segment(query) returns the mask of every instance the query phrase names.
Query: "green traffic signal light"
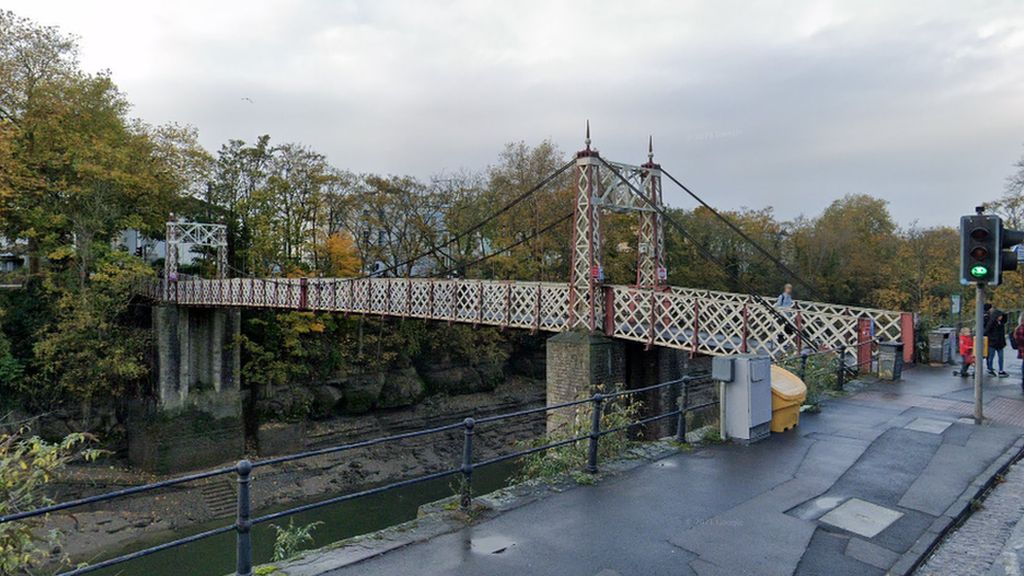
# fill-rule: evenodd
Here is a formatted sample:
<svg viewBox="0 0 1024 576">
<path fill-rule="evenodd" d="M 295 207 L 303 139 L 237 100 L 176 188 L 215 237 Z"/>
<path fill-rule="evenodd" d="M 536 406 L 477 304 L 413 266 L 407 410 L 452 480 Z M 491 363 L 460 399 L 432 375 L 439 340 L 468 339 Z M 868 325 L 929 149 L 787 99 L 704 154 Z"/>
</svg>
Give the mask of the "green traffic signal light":
<svg viewBox="0 0 1024 576">
<path fill-rule="evenodd" d="M 984 265 L 979 264 L 972 267 L 970 270 L 971 275 L 976 278 L 984 278 L 988 275 L 989 271 L 988 267 Z"/>
</svg>

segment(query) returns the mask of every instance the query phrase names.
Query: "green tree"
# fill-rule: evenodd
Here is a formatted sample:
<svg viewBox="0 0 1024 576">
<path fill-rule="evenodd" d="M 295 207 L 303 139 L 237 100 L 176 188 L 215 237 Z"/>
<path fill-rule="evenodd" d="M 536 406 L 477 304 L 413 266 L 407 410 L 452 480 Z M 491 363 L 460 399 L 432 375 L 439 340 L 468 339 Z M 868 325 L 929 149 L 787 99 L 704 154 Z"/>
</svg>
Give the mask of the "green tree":
<svg viewBox="0 0 1024 576">
<path fill-rule="evenodd" d="M 888 211 L 886 201 L 862 194 L 846 196 L 835 201 L 816 220 L 799 223 L 791 233 L 791 248 L 798 272 L 803 272 L 822 293 L 826 301 L 859 305 L 872 305 L 877 291 L 888 284 L 889 267 L 883 264 L 893 261 L 896 254 L 896 227 Z"/>
<path fill-rule="evenodd" d="M 126 317 L 131 306 L 133 285 L 139 278 L 154 273 L 145 264 L 130 255 L 108 249 L 103 255 L 88 284 L 82 288 L 52 287 L 58 295 L 54 319 L 42 332 L 34 346 L 35 396 L 46 394 L 53 401 L 79 399 L 87 409 L 93 397 L 116 397 L 127 394 L 135 396 L 141 391 L 135 387 L 147 373 L 145 354 L 151 338 L 149 331 L 131 324 Z"/>
<path fill-rule="evenodd" d="M 92 461 L 99 457 L 103 452 L 86 447 L 94 438 L 86 434 L 74 433 L 55 443 L 47 442 L 35 436 L 27 437 L 25 428 L 13 433 L 0 431 L 0 516 L 32 510 L 51 503 L 46 494 L 46 486 L 53 482 L 61 470 L 69 463 L 77 459 Z M 9 574 L 24 573 L 50 560 L 50 551 L 60 542 L 61 534 L 54 532 L 40 534 L 40 522 L 36 520 L 0 524 L 0 573 Z"/>
</svg>

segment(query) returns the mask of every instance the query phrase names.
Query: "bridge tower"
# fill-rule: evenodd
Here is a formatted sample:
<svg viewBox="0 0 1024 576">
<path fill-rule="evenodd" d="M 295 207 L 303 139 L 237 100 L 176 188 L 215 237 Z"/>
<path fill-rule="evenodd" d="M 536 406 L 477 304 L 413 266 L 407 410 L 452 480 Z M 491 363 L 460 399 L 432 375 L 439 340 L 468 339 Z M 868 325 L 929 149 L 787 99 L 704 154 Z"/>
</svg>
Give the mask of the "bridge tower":
<svg viewBox="0 0 1024 576">
<path fill-rule="evenodd" d="M 591 331 L 597 330 L 600 313 L 600 287 L 604 277 L 600 246 L 600 220 L 597 203 L 600 195 L 600 154 L 591 148 L 589 120 L 586 129 L 585 148 L 576 154 L 576 171 L 577 179 L 575 191 L 572 235 L 573 245 L 569 284 L 569 304 L 568 325 L 570 329 L 581 328 Z"/>
<path fill-rule="evenodd" d="M 640 223 L 637 254 L 637 287 L 658 290 L 665 289 L 667 278 L 667 271 L 664 258 L 664 237 L 661 212 L 655 210 L 640 212 Z M 645 197 L 650 201 L 650 207 L 662 208 L 662 179 L 661 166 L 653 161 L 653 137 L 649 137 L 648 162 L 640 166 L 643 170 L 641 175 Z"/>
<path fill-rule="evenodd" d="M 653 138 L 649 138 L 647 163 L 637 166 L 604 161 L 596 150 L 592 149 L 588 121 L 584 149 L 577 153 L 572 236 L 572 260 L 570 268 L 568 324 L 570 330 L 547 340 L 547 401 L 549 405 L 575 400 L 601 391 L 608 392 L 629 387 L 640 387 L 666 380 L 685 359 L 676 350 L 654 350 L 627 348 L 622 341 L 609 338 L 600 329 L 607 328 L 605 290 L 601 250 L 600 210 L 637 214 L 640 218 L 637 258 L 637 286 L 653 290 L 664 290 L 666 278 L 661 210 L 662 203 L 661 168 L 653 160 Z M 553 431 L 571 424 L 581 417 L 573 407 L 549 412 L 546 429 Z M 652 404 L 672 406 L 673 397 L 646 399 Z M 654 305 L 652 300 L 640 303 L 649 309 Z"/>
</svg>

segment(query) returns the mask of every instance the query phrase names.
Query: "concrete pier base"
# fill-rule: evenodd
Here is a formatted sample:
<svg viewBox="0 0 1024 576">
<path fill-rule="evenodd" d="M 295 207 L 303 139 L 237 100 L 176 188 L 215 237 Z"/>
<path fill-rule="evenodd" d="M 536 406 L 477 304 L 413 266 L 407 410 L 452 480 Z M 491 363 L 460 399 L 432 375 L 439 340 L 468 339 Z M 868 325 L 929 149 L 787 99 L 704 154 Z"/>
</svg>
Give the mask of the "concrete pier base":
<svg viewBox="0 0 1024 576">
<path fill-rule="evenodd" d="M 133 465 L 152 472 L 166 473 L 212 465 L 241 457 L 244 447 L 241 394 L 239 387 L 240 355 L 238 340 L 240 329 L 240 311 L 236 309 L 182 308 L 172 305 L 159 305 L 153 307 L 153 325 L 156 336 L 156 372 L 158 376 L 153 398 L 135 403 L 131 409 L 128 422 L 129 460 Z"/>
</svg>

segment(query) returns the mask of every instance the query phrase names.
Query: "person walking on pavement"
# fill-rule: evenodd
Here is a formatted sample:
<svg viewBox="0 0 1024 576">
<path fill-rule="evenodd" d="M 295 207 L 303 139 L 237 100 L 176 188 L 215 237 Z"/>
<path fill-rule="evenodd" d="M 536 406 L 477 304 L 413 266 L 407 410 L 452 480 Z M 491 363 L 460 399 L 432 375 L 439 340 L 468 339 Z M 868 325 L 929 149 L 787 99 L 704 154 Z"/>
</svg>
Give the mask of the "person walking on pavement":
<svg viewBox="0 0 1024 576">
<path fill-rule="evenodd" d="M 1006 346 L 1006 314 L 986 303 L 987 313 L 985 320 L 985 335 L 988 339 L 987 371 L 990 376 L 997 376 L 1001 378 L 1010 376 L 1004 369 L 1004 350 Z M 995 370 L 994 361 L 998 356 L 998 374 Z"/>
<path fill-rule="evenodd" d="M 1018 323 L 1011 336 L 1012 341 L 1017 351 L 1017 357 L 1022 360 L 1022 381 L 1021 383 L 1022 393 L 1024 393 L 1024 312 L 1020 316 Z"/>
</svg>

